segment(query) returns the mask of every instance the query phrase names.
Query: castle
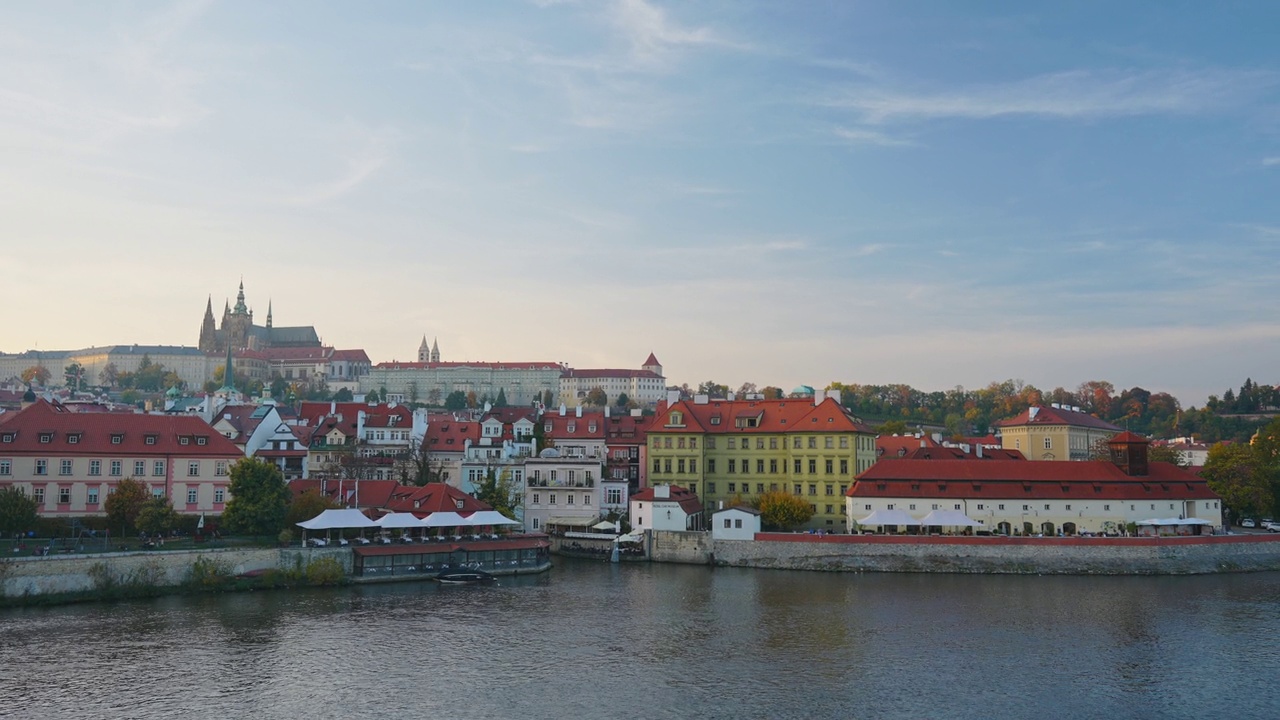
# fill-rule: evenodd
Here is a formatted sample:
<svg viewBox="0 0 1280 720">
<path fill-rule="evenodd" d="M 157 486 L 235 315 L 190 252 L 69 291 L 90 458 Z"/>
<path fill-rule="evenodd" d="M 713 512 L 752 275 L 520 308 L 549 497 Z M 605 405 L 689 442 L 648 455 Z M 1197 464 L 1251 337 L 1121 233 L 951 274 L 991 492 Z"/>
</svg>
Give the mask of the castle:
<svg viewBox="0 0 1280 720">
<path fill-rule="evenodd" d="M 241 281 L 235 306 L 226 304 L 220 326 L 215 327 L 211 296 L 208 301 L 200 332 L 198 348 L 207 353 L 223 353 L 229 348 L 233 350 L 263 350 L 271 348 L 317 348 L 322 346 L 314 326 L 282 327 L 273 327 L 271 303 L 269 302 L 265 326 L 254 325 L 253 312 L 246 304 L 243 282 Z"/>
</svg>

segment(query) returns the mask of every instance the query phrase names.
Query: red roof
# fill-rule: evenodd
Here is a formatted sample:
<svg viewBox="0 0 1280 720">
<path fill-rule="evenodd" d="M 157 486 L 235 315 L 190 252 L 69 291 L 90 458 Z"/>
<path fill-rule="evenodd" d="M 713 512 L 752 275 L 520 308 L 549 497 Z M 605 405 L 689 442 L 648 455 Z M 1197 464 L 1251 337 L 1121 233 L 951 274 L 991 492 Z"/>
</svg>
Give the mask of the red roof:
<svg viewBox="0 0 1280 720">
<path fill-rule="evenodd" d="M 768 400 L 731 400 L 714 399 L 702 404 L 687 400 L 680 400 L 656 414 L 648 427 L 647 432 L 687 433 L 692 432 L 721 433 L 839 432 L 857 431 L 872 434 L 873 430 L 859 422 L 832 398 L 826 398 L 816 405 L 810 398 Z M 672 412 L 682 412 L 684 427 L 668 426 Z M 757 425 L 740 427 L 734 420 L 745 417 L 759 417 Z"/>
<path fill-rule="evenodd" d="M 358 362 L 365 363 L 371 363 L 364 349 L 348 349 L 346 350 L 334 350 L 331 360 L 338 361 Z"/>
<path fill-rule="evenodd" d="M 1150 463 L 1148 476 L 1129 476 L 1113 463 L 1105 461 L 1043 461 L 993 460 L 984 462 L 969 460 L 928 460 L 884 458 L 860 474 L 848 492 L 849 497 L 908 497 L 1070 499 L 1166 499 L 1217 498 L 1202 478 L 1173 464 L 1156 462 Z"/>
<path fill-rule="evenodd" d="M 233 459 L 243 457 L 242 451 L 198 417 L 189 415 L 164 415 L 109 413 L 77 413 L 42 399 L 27 408 L 10 415 L 3 425 L 4 433 L 0 437 L 0 454 L 28 453 L 68 455 L 129 456 L 173 455 L 188 457 L 218 457 Z"/>
<path fill-rule="evenodd" d="M 606 431 L 609 445 L 644 445 L 646 437 L 646 428 L 651 419 L 643 417 L 633 417 L 629 415 L 609 416 Z"/>
<path fill-rule="evenodd" d="M 917 448 L 906 454 L 905 458 L 914 459 L 990 460 L 1026 460 L 1022 452 L 1018 450 L 1008 450 L 1000 448 L 983 448 L 980 456 L 977 452 L 966 452 L 963 448 L 943 446 Z"/>
<path fill-rule="evenodd" d="M 439 420 L 432 419 L 428 421 L 424 445 L 428 452 L 463 452 L 468 439 L 474 444 L 480 439 L 481 427 L 480 423 L 469 421 L 458 421 L 450 417 Z"/>
<path fill-rule="evenodd" d="M 392 494 L 385 506 L 389 510 L 399 512 L 410 512 L 420 517 L 426 516 L 431 513 L 444 511 L 462 513 L 493 509 L 488 505 L 458 489 L 444 483 L 430 483 L 421 487 L 403 486 Z"/>
<path fill-rule="evenodd" d="M 384 369 L 437 369 L 460 368 L 480 368 L 504 370 L 561 370 L 562 366 L 558 363 L 546 362 L 405 362 L 394 361 L 379 363 L 373 367 Z"/>
<path fill-rule="evenodd" d="M 583 439 L 604 439 L 608 423 L 602 411 L 591 412 L 587 411 L 580 417 L 568 412 L 563 416 L 556 413 L 544 414 L 540 420 L 544 425 L 545 436 L 554 440 Z"/>
<path fill-rule="evenodd" d="M 316 479 L 291 480 L 287 485 L 295 496 L 300 495 L 307 490 L 314 490 L 320 493 L 323 485 L 323 494 L 341 505 L 349 505 L 356 502 L 357 481 L 350 479 L 330 479 L 323 481 Z M 396 480 L 383 480 L 361 479 L 358 485 L 358 506 L 365 508 L 380 508 L 386 506 L 390 497 L 402 487 Z"/>
<path fill-rule="evenodd" d="M 1149 439 L 1127 430 L 1114 436 L 1108 440 L 1108 444 L 1149 444 Z"/>
<path fill-rule="evenodd" d="M 669 485 L 669 498 L 660 498 L 656 496 L 654 487 L 647 487 L 628 497 L 629 501 L 668 502 L 677 503 L 688 516 L 702 511 L 703 507 L 699 499 L 691 490 L 675 485 Z"/>
<path fill-rule="evenodd" d="M 622 377 L 629 378 L 643 378 L 662 379 L 659 375 L 649 370 L 619 369 L 567 369 L 562 373 L 562 377 L 569 378 L 580 378 L 589 379 Z"/>
<path fill-rule="evenodd" d="M 642 366 L 659 366 L 661 365 L 652 351 Z"/>
<path fill-rule="evenodd" d="M 1063 408 L 1056 408 L 1036 405 L 1031 407 L 1012 419 L 1002 420 L 995 423 L 996 427 L 1002 427 L 1036 425 L 1064 425 L 1112 431 L 1121 431 L 1119 427 L 1086 413 L 1073 411 Z"/>
</svg>

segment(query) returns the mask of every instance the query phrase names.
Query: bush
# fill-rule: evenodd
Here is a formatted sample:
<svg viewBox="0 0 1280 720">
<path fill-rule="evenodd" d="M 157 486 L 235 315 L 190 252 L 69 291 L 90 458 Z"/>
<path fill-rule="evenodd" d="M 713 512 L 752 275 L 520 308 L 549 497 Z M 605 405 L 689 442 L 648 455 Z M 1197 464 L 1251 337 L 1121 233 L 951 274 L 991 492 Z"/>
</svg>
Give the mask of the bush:
<svg viewBox="0 0 1280 720">
<path fill-rule="evenodd" d="M 292 544 L 294 535 L 292 530 L 287 528 L 280 531 L 277 538 L 281 546 L 288 546 Z"/>
<path fill-rule="evenodd" d="M 230 565 L 220 558 L 203 556 L 196 559 L 189 570 L 187 582 L 189 586 L 196 589 L 213 590 L 220 589 L 228 585 L 232 577 Z"/>
<path fill-rule="evenodd" d="M 335 585 L 343 583 L 345 579 L 345 573 L 341 564 L 335 557 L 322 557 L 310 561 L 306 568 L 306 579 L 309 584 L 322 586 L 329 585 Z"/>
</svg>

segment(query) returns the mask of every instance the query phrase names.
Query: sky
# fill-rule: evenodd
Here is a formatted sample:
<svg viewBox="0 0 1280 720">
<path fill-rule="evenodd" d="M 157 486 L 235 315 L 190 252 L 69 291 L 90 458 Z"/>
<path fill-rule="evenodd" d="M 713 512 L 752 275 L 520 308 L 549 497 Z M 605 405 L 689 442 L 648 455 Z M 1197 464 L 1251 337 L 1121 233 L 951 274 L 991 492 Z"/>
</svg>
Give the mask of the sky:
<svg viewBox="0 0 1280 720">
<path fill-rule="evenodd" d="M 327 345 L 365 349 L 374 362 L 414 359 L 421 337 L 438 338 L 443 360 L 562 361 L 576 367 L 637 367 L 654 351 L 671 382 L 778 385 L 907 383 L 926 392 L 1017 378 L 1046 390 L 1098 380 L 1172 393 L 1188 407 L 1250 379 L 1275 385 L 1280 329 L 1280 6 L 1274 3 L 1128 2 L 1033 3 L 951 2 L 560 1 L 457 3 L 383 2 L 2 2 L 0 13 L 0 350 L 70 349 L 109 344 L 195 344 L 208 298 L 218 314 L 241 280 L 260 325 L 271 302 L 276 325 L 314 325 Z"/>
</svg>

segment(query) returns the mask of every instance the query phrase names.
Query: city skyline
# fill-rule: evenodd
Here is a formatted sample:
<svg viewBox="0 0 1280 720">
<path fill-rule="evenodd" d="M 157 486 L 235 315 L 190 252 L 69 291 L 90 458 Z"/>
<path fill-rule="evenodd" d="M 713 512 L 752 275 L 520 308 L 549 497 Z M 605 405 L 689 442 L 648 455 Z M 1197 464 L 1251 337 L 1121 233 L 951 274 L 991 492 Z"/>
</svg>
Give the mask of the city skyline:
<svg viewBox="0 0 1280 720">
<path fill-rule="evenodd" d="M 1279 292 L 1280 72 L 1270 35 L 1280 11 L 1263 3 L 1229 9 L 1144 3 L 1004 11 L 940 2 L 923 15 L 887 2 L 824 6 L 755 3 L 540 2 L 469 7 L 389 3 L 370 8 L 304 3 L 43 4 L 8 7 L 0 38 L 0 213 L 3 218 L 2 352 L 133 343 L 195 345 L 207 298 L 218 312 L 242 279 L 260 324 L 271 301 L 276 325 L 314 325 L 326 345 L 365 349 L 374 362 L 414 360 L 421 336 L 440 339 L 443 360 L 565 362 L 576 367 L 636 367 L 654 351 L 672 383 L 905 384 L 929 391 L 1017 378 L 1045 390 L 1096 380 L 1172 393 L 1187 407 L 1250 379 L 1269 385 L 1280 344 Z"/>
</svg>

